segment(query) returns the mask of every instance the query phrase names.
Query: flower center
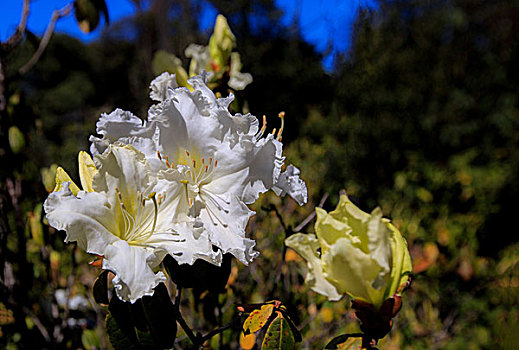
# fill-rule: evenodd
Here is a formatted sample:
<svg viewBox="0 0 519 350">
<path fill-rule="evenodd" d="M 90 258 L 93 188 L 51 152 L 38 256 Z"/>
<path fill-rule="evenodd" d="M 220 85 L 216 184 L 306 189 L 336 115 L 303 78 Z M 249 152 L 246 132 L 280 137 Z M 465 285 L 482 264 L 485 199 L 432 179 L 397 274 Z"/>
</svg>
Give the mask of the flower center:
<svg viewBox="0 0 519 350">
<path fill-rule="evenodd" d="M 183 178 L 179 181 L 185 185 L 186 194 L 189 208 L 193 205 L 194 201 L 200 193 L 202 186 L 210 181 L 213 172 L 219 162 L 211 156 L 207 157 L 200 157 L 199 152 L 190 152 L 187 150 L 182 150 L 177 153 L 175 160 L 175 162 L 169 160 L 167 155 L 162 155 L 158 150 L 157 153 L 158 158 L 169 168 L 175 168 L 179 171 Z"/>
<path fill-rule="evenodd" d="M 145 198 L 139 190 L 136 194 L 136 198 L 130 198 L 130 203 L 127 207 L 124 203 L 122 195 L 119 189 L 115 188 L 119 203 L 121 218 L 119 221 L 120 238 L 132 245 L 145 245 L 145 243 L 154 232 L 156 227 L 158 212 L 158 207 L 162 199 L 162 195 L 159 194 L 159 201 L 157 202 L 155 191 Z"/>
<path fill-rule="evenodd" d="M 214 171 L 218 165 L 218 160 L 211 156 L 207 157 L 201 157 L 198 151 L 191 152 L 185 149 L 178 152 L 176 158 L 176 162 L 170 162 L 168 156 L 163 156 L 157 151 L 158 158 L 163 161 L 168 167 L 177 169 L 183 177 L 179 182 L 184 185 L 185 194 L 188 208 L 192 208 L 198 200 L 202 203 L 211 221 L 215 226 L 220 225 L 224 227 L 228 227 L 224 215 L 229 213 L 230 202 L 226 200 L 220 195 L 216 194 L 209 190 L 204 186 L 211 181 Z"/>
</svg>

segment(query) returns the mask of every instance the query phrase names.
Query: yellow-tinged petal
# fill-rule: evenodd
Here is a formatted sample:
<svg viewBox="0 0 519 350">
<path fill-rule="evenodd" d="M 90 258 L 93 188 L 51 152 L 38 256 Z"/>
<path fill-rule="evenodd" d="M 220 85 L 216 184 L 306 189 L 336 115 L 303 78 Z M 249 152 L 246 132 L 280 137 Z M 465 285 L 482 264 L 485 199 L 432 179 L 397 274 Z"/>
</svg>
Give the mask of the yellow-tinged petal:
<svg viewBox="0 0 519 350">
<path fill-rule="evenodd" d="M 327 280 L 323 274 L 323 269 L 318 251 L 319 247 L 319 242 L 315 236 L 311 234 L 304 234 L 299 233 L 292 235 L 285 240 L 285 244 L 289 247 L 293 249 L 305 259 L 309 270 L 304 281 L 316 292 L 325 295 L 331 300 L 339 300 L 342 296 L 337 291 L 335 287 Z"/>
<path fill-rule="evenodd" d="M 350 226 L 345 222 L 338 220 L 332 216 L 324 210 L 320 208 L 316 208 L 316 217 L 315 231 L 319 240 L 321 247 L 323 253 L 327 252 L 330 246 L 334 244 L 338 239 L 347 235 L 351 232 Z"/>
<path fill-rule="evenodd" d="M 93 192 L 93 177 L 98 172 L 92 159 L 88 153 L 84 151 L 80 151 L 78 156 L 79 170 L 80 181 L 82 186 L 85 191 L 89 192 Z"/>
<path fill-rule="evenodd" d="M 348 238 L 341 238 L 331 247 L 328 253 L 322 255 L 322 264 L 325 278 L 336 287 L 339 293 L 346 293 L 355 299 L 359 299 L 372 304 L 377 308 L 382 304 L 385 288 L 375 288 L 374 283 L 382 269 L 372 257 L 356 247 L 353 246 Z"/>
<path fill-rule="evenodd" d="M 76 196 L 77 194 L 80 190 L 78 186 L 74 183 L 70 177 L 62 167 L 58 167 L 56 173 L 56 187 L 55 187 L 53 192 L 56 192 L 61 190 L 63 186 L 63 183 L 67 182 L 71 182 L 69 188 L 74 195 Z"/>
<path fill-rule="evenodd" d="M 354 298 L 368 303 L 380 308 L 384 301 L 394 295 L 402 284 L 406 282 L 412 269 L 411 261 L 406 241 L 388 219 L 383 218 L 380 208 L 376 208 L 369 214 L 361 210 L 350 201 L 347 196 L 341 196 L 340 201 L 335 210 L 328 213 L 322 209 L 316 208 L 317 217 L 315 227 L 318 240 L 312 235 L 293 235 L 286 240 L 286 245 L 296 250 L 307 262 L 310 271 L 307 280 L 315 291 L 330 297 L 328 292 L 318 287 L 329 285 L 339 294 L 347 294 Z"/>
<path fill-rule="evenodd" d="M 398 288 L 407 281 L 412 270 L 412 264 L 406 240 L 405 240 L 401 234 L 392 224 L 388 223 L 388 227 L 392 233 L 391 249 L 393 258 L 391 272 L 391 286 L 388 288 L 386 296 L 388 298 L 395 294 Z"/>
<path fill-rule="evenodd" d="M 368 243 L 369 242 L 368 235 L 368 226 L 367 224 L 371 217 L 371 215 L 361 210 L 345 195 L 341 195 L 339 204 L 335 210 L 330 212 L 330 216 L 338 220 L 346 222 L 352 231 L 352 235 L 357 238 L 355 241 L 359 242 L 359 246 L 366 254 L 369 250 Z"/>
</svg>

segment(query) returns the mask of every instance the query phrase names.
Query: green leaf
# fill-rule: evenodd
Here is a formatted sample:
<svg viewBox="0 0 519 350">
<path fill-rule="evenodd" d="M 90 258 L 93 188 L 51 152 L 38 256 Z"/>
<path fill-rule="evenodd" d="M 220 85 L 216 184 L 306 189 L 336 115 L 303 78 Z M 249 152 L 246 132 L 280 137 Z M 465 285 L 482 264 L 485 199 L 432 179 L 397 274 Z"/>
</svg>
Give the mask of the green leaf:
<svg viewBox="0 0 519 350">
<path fill-rule="evenodd" d="M 251 313 L 245 321 L 243 325 L 243 333 L 246 335 L 257 332 L 260 329 L 266 324 L 272 314 L 274 310 L 275 304 L 268 304 L 261 306 L 262 307 L 251 312 Z"/>
<path fill-rule="evenodd" d="M 99 349 L 101 346 L 100 340 L 98 335 L 96 331 L 94 330 L 89 329 L 85 329 L 82 334 L 81 337 L 81 341 L 84 348 L 85 349 Z"/>
<path fill-rule="evenodd" d="M 25 145 L 25 139 L 23 134 L 18 127 L 14 126 L 11 126 L 8 130 L 8 138 L 10 147 L 13 152 L 13 153 L 17 154 L 18 153 L 22 150 Z"/>
<path fill-rule="evenodd" d="M 119 350 L 119 349 L 123 350 L 127 349 L 129 350 L 138 349 L 138 346 L 131 340 L 129 338 L 121 329 L 115 319 L 112 313 L 108 313 L 106 320 L 106 329 L 110 342 L 115 350 Z"/>
<path fill-rule="evenodd" d="M 269 326 L 266 334 L 263 340 L 261 350 L 269 350 L 280 349 L 286 350 L 295 348 L 295 339 L 289 324 L 281 312 L 277 311 L 277 317 L 273 320 Z"/>
<path fill-rule="evenodd" d="M 132 349 L 137 348 L 132 346 L 139 344 L 136 334 L 130 306 L 132 304 L 122 301 L 117 297 L 114 288 L 112 297 L 109 306 L 109 313 L 106 320 L 106 328 L 110 341 L 115 349 L 123 349 L 127 348 Z"/>
<path fill-rule="evenodd" d="M 93 285 L 93 296 L 95 301 L 100 304 L 109 304 L 108 289 L 108 275 L 109 271 L 107 270 L 103 270 L 99 276 L 98 276 Z"/>
<path fill-rule="evenodd" d="M 358 350 L 363 349 L 362 344 L 362 338 L 360 337 L 350 337 L 343 343 L 338 345 L 337 349 L 342 350 Z"/>
<path fill-rule="evenodd" d="M 161 348 L 169 348 L 173 347 L 177 331 L 176 314 L 176 310 L 172 302 L 166 287 L 162 282 L 156 287 L 153 296 L 144 296 L 141 300 L 142 309 L 147 320 L 149 329 L 155 344 Z"/>
<path fill-rule="evenodd" d="M 293 336 L 294 334 L 294 339 L 296 343 L 302 341 L 302 336 L 300 332 L 292 320 L 286 312 L 286 308 L 282 305 L 280 309 L 284 317 L 288 323 L 291 329 Z"/>
<path fill-rule="evenodd" d="M 161 283 L 155 288 L 153 296 L 146 296 L 132 303 L 122 301 L 116 296 L 114 291 L 113 296 L 110 301 L 109 309 L 112 319 L 111 330 L 113 334 L 108 333 L 113 346 L 117 349 L 120 342 L 124 344 L 120 346 L 121 350 L 128 342 L 140 348 L 172 348 L 177 334 L 176 311 L 174 307 L 165 285 Z M 107 332 L 109 329 L 108 320 L 107 318 Z"/>
</svg>

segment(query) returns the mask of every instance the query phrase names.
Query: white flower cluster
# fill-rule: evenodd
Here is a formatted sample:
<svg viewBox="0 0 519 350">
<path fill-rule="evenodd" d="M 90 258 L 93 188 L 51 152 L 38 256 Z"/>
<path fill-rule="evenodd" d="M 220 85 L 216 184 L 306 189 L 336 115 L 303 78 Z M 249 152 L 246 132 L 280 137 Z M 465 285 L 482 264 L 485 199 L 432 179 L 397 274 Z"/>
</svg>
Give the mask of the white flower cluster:
<svg viewBox="0 0 519 350">
<path fill-rule="evenodd" d="M 231 114 L 228 108 L 234 96 L 218 99 L 206 85 L 206 73 L 188 80 L 194 91 L 176 85 L 175 75 L 164 73 L 152 81 L 150 97 L 158 103 L 150 107 L 146 122 L 129 112 L 118 109 L 109 114 L 102 115 L 97 124 L 97 133 L 101 136 L 90 136 L 92 158 L 85 152 L 81 152 L 79 157 L 82 191 L 62 169 L 58 169 L 56 190 L 45 201 L 45 209 L 50 226 L 67 231 L 66 242 L 75 241 L 88 252 L 102 257 L 102 267 L 115 273 L 114 283 L 119 298 L 132 302 L 145 295 L 153 295 L 153 288 L 166 279 L 163 273 L 153 271 L 168 253 L 181 264 L 192 264 L 199 258 L 219 266 L 223 253 L 230 253 L 246 265 L 259 253 L 254 251 L 255 241 L 246 237 L 245 229 L 252 212 L 247 206 L 255 201 L 262 192 L 272 189 L 279 195 L 289 194 L 301 205 L 307 201 L 306 185 L 299 178 L 297 168 L 290 166 L 282 173 L 282 143 L 272 133 L 263 137 L 265 127 L 260 128 L 258 120 L 252 115 Z"/>
</svg>

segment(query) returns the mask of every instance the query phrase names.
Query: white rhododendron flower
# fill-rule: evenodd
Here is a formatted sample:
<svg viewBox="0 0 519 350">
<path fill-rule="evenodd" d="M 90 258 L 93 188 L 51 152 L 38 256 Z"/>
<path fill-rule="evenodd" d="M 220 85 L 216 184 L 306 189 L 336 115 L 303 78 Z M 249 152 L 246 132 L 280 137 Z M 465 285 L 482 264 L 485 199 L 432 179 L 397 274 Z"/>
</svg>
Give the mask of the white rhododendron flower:
<svg viewBox="0 0 519 350">
<path fill-rule="evenodd" d="M 383 218 L 380 208 L 373 210 L 371 214 L 362 211 L 351 202 L 346 195 L 342 195 L 336 209 L 328 213 L 320 208 L 316 208 L 317 219 L 315 226 L 316 235 L 299 233 L 291 236 L 285 240 L 285 244 L 296 251 L 306 260 L 309 269 L 306 279 L 308 283 L 314 291 L 327 296 L 331 300 L 338 300 L 344 294 L 373 305 L 378 309 L 386 299 L 391 297 L 407 282 L 412 269 L 412 265 L 406 241 L 388 219 Z"/>
<path fill-rule="evenodd" d="M 66 242 L 75 242 L 89 253 L 102 256 L 102 268 L 112 271 L 115 275 L 113 282 L 119 298 L 132 303 L 143 296 L 153 294 L 153 288 L 167 279 L 163 273 L 154 271 L 166 254 L 170 254 L 180 263 L 192 264 L 197 259 L 204 259 L 215 264 L 221 263 L 221 252 L 214 252 L 206 232 L 193 226 L 192 222 L 174 223 L 172 219 L 179 207 L 178 197 L 168 195 L 182 190 L 178 183 L 156 177 L 143 154 L 130 145 L 115 143 L 108 146 L 103 154 L 95 156 L 94 162 L 86 152 L 79 153 L 80 178 L 83 190 L 73 183 L 68 175 L 60 168 L 57 173 L 55 191 L 51 193 L 45 202 L 44 206 L 49 224 L 53 227 L 67 232 Z"/>
<path fill-rule="evenodd" d="M 147 120 L 143 121 L 130 113 L 119 110 L 103 115 L 97 123 L 97 132 L 101 137 L 91 136 L 93 154 L 102 154 L 114 141 L 131 145 L 143 153 L 157 177 L 170 182 L 176 190 L 167 194 L 168 198 L 175 196 L 176 214 L 171 216 L 173 222 L 189 222 L 207 232 L 210 241 L 224 253 L 230 253 L 247 265 L 258 253 L 253 250 L 255 242 L 245 236 L 245 229 L 252 212 L 247 206 L 255 201 L 261 193 L 274 188 L 279 195 L 290 194 L 301 204 L 306 203 L 306 185 L 299 179 L 297 169 L 290 166 L 286 173 L 280 174 L 283 161 L 280 133 L 263 136 L 266 128 L 265 124 L 260 129 L 258 120 L 252 115 L 231 114 L 228 108 L 234 97 L 216 99 L 214 94 L 206 85 L 206 73 L 189 79 L 193 91 L 175 85 L 175 76 L 164 72 L 151 83 L 151 97 L 159 103 L 150 107 Z"/>
</svg>

